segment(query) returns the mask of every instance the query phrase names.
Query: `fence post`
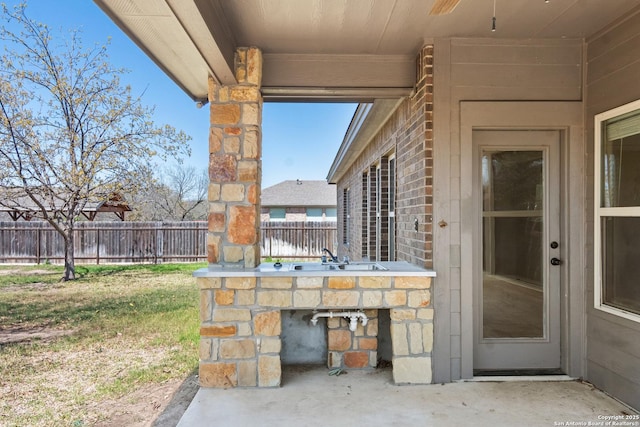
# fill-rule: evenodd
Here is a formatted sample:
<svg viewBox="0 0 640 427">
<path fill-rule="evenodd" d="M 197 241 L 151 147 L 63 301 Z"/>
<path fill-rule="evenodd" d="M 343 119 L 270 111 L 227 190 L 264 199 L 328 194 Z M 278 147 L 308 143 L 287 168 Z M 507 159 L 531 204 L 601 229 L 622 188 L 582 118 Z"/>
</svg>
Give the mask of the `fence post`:
<svg viewBox="0 0 640 427">
<path fill-rule="evenodd" d="M 157 256 L 156 259 L 156 263 L 158 263 L 158 258 L 160 263 L 163 263 L 163 244 L 164 238 L 163 240 L 164 234 L 163 235 L 164 227 L 164 222 L 162 222 L 156 230 L 156 252 Z"/>
<path fill-rule="evenodd" d="M 269 226 L 268 231 L 269 251 L 269 255 L 270 259 L 273 259 L 273 246 L 274 236 L 273 227 Z"/>
<path fill-rule="evenodd" d="M 198 256 L 199 252 L 199 236 L 200 232 L 198 223 L 197 225 L 196 223 L 195 231 L 194 248 L 193 254 L 194 252 L 195 257 L 195 261 L 198 262 L 199 260 Z"/>
<path fill-rule="evenodd" d="M 41 239 L 41 227 L 37 227 L 36 242 L 36 262 L 39 266 L 40 262 L 41 248 L 40 249 Z"/>
<path fill-rule="evenodd" d="M 96 242 L 96 260 L 98 266 L 100 263 L 100 229 L 98 228 L 95 230 L 97 231 Z"/>
</svg>

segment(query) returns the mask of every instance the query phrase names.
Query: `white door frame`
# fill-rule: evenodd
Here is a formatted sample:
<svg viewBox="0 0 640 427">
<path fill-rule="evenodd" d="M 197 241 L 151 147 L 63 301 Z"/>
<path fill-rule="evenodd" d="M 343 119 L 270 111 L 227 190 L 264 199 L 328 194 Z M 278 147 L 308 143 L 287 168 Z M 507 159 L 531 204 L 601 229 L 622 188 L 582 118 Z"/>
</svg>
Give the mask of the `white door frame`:
<svg viewBox="0 0 640 427">
<path fill-rule="evenodd" d="M 460 106 L 461 118 L 460 132 L 461 150 L 460 155 L 461 175 L 460 188 L 461 206 L 461 291 L 461 378 L 473 378 L 474 319 L 473 306 L 473 279 L 479 267 L 473 254 L 477 243 L 474 237 L 474 224 L 477 219 L 476 205 L 474 201 L 473 148 L 472 131 L 476 129 L 514 130 L 521 129 L 560 130 L 562 137 L 560 152 L 561 245 L 561 258 L 565 262 L 561 280 L 561 367 L 569 376 L 579 377 L 584 375 L 586 338 L 585 269 L 584 247 L 585 237 L 585 168 L 583 128 L 583 110 L 581 102 L 507 102 L 463 101 Z"/>
</svg>

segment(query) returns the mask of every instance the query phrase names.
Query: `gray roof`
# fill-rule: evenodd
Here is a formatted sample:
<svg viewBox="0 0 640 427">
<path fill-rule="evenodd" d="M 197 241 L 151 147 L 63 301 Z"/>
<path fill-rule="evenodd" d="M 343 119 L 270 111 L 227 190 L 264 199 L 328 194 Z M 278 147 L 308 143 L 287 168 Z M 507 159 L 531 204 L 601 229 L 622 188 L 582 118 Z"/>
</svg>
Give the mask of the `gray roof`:
<svg viewBox="0 0 640 427">
<path fill-rule="evenodd" d="M 337 203 L 336 186 L 323 180 L 287 180 L 272 186 L 262 189 L 261 200 L 262 206 L 292 206 L 315 207 L 336 207 Z"/>
</svg>

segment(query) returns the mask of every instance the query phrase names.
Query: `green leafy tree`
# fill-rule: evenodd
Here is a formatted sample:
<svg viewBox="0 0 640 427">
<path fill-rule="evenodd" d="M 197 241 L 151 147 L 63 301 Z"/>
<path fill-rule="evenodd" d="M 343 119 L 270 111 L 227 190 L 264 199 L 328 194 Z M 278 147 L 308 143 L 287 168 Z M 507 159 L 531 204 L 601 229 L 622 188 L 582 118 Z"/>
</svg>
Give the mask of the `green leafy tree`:
<svg viewBox="0 0 640 427">
<path fill-rule="evenodd" d="M 10 9 L 2 4 L 2 26 L 0 34 L 4 50 L 0 59 L 0 192 L 0 204 L 13 209 L 27 211 L 51 224 L 63 237 L 65 244 L 65 265 L 64 280 L 75 279 L 74 242 L 74 225 L 86 205 L 107 200 L 111 195 L 125 193 L 145 185 L 151 177 L 155 156 L 176 158 L 187 153 L 188 136 L 168 125 L 158 126 L 152 121 L 153 109 L 143 105 L 140 97 L 133 96 L 130 87 L 121 84 L 120 77 L 126 70 L 115 68 L 108 62 L 107 45 L 84 48 L 78 31 L 55 35 L 47 25 L 33 21 L 25 13 L 25 3 Z"/>
</svg>

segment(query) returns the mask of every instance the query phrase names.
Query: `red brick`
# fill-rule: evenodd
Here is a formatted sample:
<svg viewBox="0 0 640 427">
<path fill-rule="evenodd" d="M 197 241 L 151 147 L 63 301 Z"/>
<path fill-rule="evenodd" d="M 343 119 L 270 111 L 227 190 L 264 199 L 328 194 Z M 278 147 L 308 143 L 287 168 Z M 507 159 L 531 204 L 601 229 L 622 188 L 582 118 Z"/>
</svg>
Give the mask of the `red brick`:
<svg viewBox="0 0 640 427">
<path fill-rule="evenodd" d="M 349 349 L 352 347 L 351 338 L 351 332 L 347 330 L 328 330 L 328 350 L 333 351 L 344 351 Z"/>
<path fill-rule="evenodd" d="M 215 183 L 224 182 L 232 182 L 236 181 L 237 169 L 237 161 L 235 156 L 229 154 L 223 155 L 214 155 L 210 155 L 209 168 L 209 173 L 210 181 Z"/>
<path fill-rule="evenodd" d="M 207 259 L 209 263 L 213 263 L 214 264 L 218 262 L 219 258 L 219 246 L 216 244 L 212 243 L 207 245 Z"/>
<path fill-rule="evenodd" d="M 200 329 L 200 336 L 205 337 L 228 337 L 236 335 L 236 326 L 232 325 L 222 326 L 217 326 L 213 325 L 211 326 L 202 326 Z"/>
<path fill-rule="evenodd" d="M 368 352 L 346 352 L 344 355 L 344 363 L 346 367 L 351 368 L 364 368 L 368 366 L 369 362 L 369 356 Z"/>
<path fill-rule="evenodd" d="M 210 213 L 208 217 L 208 231 L 215 232 L 223 232 L 225 224 L 225 217 L 224 213 Z"/>
<path fill-rule="evenodd" d="M 224 130 L 225 133 L 229 135 L 240 135 L 242 132 L 241 128 L 237 127 L 225 127 Z"/>
<path fill-rule="evenodd" d="M 377 350 L 377 338 L 360 338 L 358 342 L 359 346 L 358 348 L 362 350 Z"/>
<path fill-rule="evenodd" d="M 247 194 L 247 202 L 255 205 L 256 204 L 258 203 L 258 186 L 254 184 L 253 184 L 249 186 L 248 185 Z"/>
<path fill-rule="evenodd" d="M 231 243 L 242 245 L 255 244 L 257 236 L 256 223 L 256 210 L 254 206 L 232 206 L 230 209 L 230 217 L 228 229 L 228 238 Z"/>
</svg>

